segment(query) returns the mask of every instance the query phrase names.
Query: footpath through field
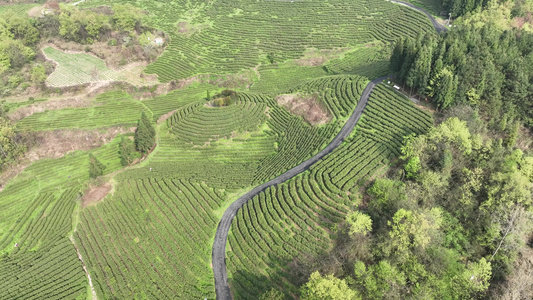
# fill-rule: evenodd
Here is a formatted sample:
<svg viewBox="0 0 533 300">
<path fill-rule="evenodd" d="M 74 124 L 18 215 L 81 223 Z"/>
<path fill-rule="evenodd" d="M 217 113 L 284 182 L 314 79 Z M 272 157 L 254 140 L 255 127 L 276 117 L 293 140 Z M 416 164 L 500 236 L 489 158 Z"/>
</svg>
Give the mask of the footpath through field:
<svg viewBox="0 0 533 300">
<path fill-rule="evenodd" d="M 222 300 L 227 300 L 232 299 L 227 276 L 226 258 L 225 256 L 227 239 L 232 220 L 234 219 L 239 209 L 246 203 L 254 197 L 269 187 L 280 184 L 303 172 L 339 146 L 343 141 L 352 131 L 359 120 L 368 101 L 371 93 L 374 87 L 389 76 L 385 76 L 373 80 L 366 86 L 354 111 L 346 123 L 341 130 L 329 145 L 316 155 L 268 182 L 258 186 L 233 202 L 225 211 L 218 225 L 214 241 L 212 253 L 212 261 L 215 283 L 215 287 L 217 299 Z M 390 0 L 391 2 L 407 6 L 426 14 L 431 21 L 436 31 L 440 33 L 448 29 L 437 22 L 434 17 L 424 10 L 409 3 L 395 0 Z"/>
</svg>

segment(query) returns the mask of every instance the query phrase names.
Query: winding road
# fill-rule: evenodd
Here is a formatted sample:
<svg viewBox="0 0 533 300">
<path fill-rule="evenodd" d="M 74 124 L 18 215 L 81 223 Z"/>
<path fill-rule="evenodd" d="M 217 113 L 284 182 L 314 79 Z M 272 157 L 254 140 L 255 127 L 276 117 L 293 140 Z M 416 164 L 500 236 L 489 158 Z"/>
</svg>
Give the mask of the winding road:
<svg viewBox="0 0 533 300">
<path fill-rule="evenodd" d="M 212 253 L 212 261 L 215 283 L 216 295 L 218 300 L 231 300 L 232 298 L 228 283 L 226 261 L 225 253 L 227 240 L 232 221 L 241 207 L 251 199 L 269 187 L 280 184 L 303 172 L 339 146 L 343 141 L 353 130 L 360 118 L 367 103 L 373 89 L 376 85 L 389 76 L 385 76 L 373 80 L 366 86 L 354 111 L 341 130 L 328 146 L 314 156 L 268 182 L 256 187 L 239 198 L 230 205 L 224 213 L 218 225 L 214 241 Z M 391 2 L 401 4 L 417 10 L 427 15 L 431 21 L 434 27 L 439 33 L 448 29 L 437 22 L 428 12 L 409 3 L 394 0 L 390 0 Z"/>
</svg>

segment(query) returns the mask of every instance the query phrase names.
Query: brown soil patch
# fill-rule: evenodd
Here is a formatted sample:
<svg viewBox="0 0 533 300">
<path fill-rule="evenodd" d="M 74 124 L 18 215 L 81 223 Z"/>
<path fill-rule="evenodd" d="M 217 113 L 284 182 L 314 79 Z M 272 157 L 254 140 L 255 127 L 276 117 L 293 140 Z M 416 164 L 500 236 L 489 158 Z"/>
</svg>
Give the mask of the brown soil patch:
<svg viewBox="0 0 533 300">
<path fill-rule="evenodd" d="M 122 49 L 122 47 L 114 46 L 110 46 L 101 42 L 96 43 L 84 47 L 88 47 L 92 50 L 87 53 L 86 48 L 82 48 L 83 45 L 76 43 L 55 40 L 51 43 L 44 44 L 39 48 L 43 49 L 50 47 L 68 54 L 82 54 L 89 55 L 104 61 L 107 67 L 119 74 L 122 81 L 125 81 L 135 86 L 142 86 L 155 85 L 159 83 L 157 74 L 145 74 L 144 71 L 150 60 L 144 57 L 140 54 L 134 55 L 126 55 L 116 49 Z M 116 81 L 101 80 L 86 84 L 89 86 L 89 93 L 98 88 L 114 83 Z M 41 50 L 40 54 L 48 61 L 57 66 L 58 63 L 44 54 Z M 108 52 L 109 48 L 114 49 L 115 54 Z M 126 61 L 125 57 L 130 57 Z M 120 61 L 115 61 L 120 58 Z M 71 48 L 64 48 L 66 47 L 73 47 Z M 61 46 L 55 45 L 60 44 Z M 123 62 L 128 62 L 123 64 Z"/>
<path fill-rule="evenodd" d="M 303 117 L 305 121 L 306 121 L 312 125 L 324 124 L 330 121 L 332 118 L 327 109 L 320 104 L 317 99 L 317 95 L 284 94 L 276 97 L 276 101 L 281 105 L 288 109 L 292 113 Z"/>
<path fill-rule="evenodd" d="M 525 17 L 516 17 L 512 20 L 511 21 L 511 26 L 515 28 L 519 28 L 522 29 L 526 23 L 527 24 L 532 25 L 533 23 L 533 19 L 532 12 L 528 12 Z"/>
<path fill-rule="evenodd" d="M 43 16 L 42 15 L 42 11 L 44 7 L 42 6 L 36 6 L 32 8 L 28 11 L 28 16 L 34 18 Z"/>
<path fill-rule="evenodd" d="M 91 187 L 86 191 L 82 197 L 82 207 L 86 207 L 91 204 L 94 204 L 100 201 L 108 195 L 112 188 L 112 184 L 106 183 L 104 184 L 99 186 L 95 186 Z"/>
<path fill-rule="evenodd" d="M 189 37 L 195 33 L 197 33 L 204 29 L 209 27 L 209 25 L 207 24 L 191 24 L 187 22 L 183 21 L 177 24 L 178 33 L 179 33 L 188 37 Z"/>
<path fill-rule="evenodd" d="M 50 110 L 57 110 L 65 108 L 75 108 L 90 107 L 92 104 L 90 100 L 86 98 L 78 97 L 74 97 L 72 98 L 60 99 L 41 102 L 26 106 L 16 110 L 12 113 L 9 116 L 11 120 L 16 121 L 20 120 L 35 113 L 43 112 Z"/>
<path fill-rule="evenodd" d="M 325 64 L 328 60 L 325 56 L 315 56 L 317 57 L 312 57 L 299 59 L 296 61 L 297 65 L 302 66 L 321 66 Z"/>
<path fill-rule="evenodd" d="M 119 134 L 134 132 L 135 128 L 113 127 L 101 132 L 103 130 L 85 130 L 73 129 L 46 131 L 36 132 L 32 133 L 32 138 L 35 142 L 35 146 L 26 153 L 25 158 L 32 162 L 42 158 L 58 158 L 63 156 L 72 151 L 81 150 L 88 150 L 96 148 L 110 142 Z"/>
<path fill-rule="evenodd" d="M 249 69 L 236 74 L 232 74 L 219 76 L 211 76 L 206 82 L 210 84 L 225 88 L 233 89 L 240 88 L 249 88 L 253 82 L 253 78 L 256 73 L 253 68 Z"/>
<path fill-rule="evenodd" d="M 184 34 L 189 34 L 191 30 L 189 27 L 187 22 L 179 22 L 177 26 L 178 28 L 178 32 Z"/>
<path fill-rule="evenodd" d="M 172 116 L 177 110 L 178 109 L 171 111 L 163 115 L 157 120 L 157 124 L 159 124 L 164 121 L 168 119 L 171 115 Z"/>
<path fill-rule="evenodd" d="M 208 75 L 199 75 L 176 81 L 172 81 L 162 84 L 144 86 L 140 88 L 128 82 L 106 82 L 88 87 L 87 96 L 92 97 L 110 90 L 119 88 L 126 92 L 136 99 L 140 100 L 151 99 L 159 95 L 163 95 L 175 90 L 185 88 L 196 82 L 203 82 L 207 81 Z"/>
<path fill-rule="evenodd" d="M 61 39 L 50 39 L 46 45 L 42 45 L 42 47 L 51 46 L 68 53 L 74 54 L 79 53 L 89 54 L 104 60 L 107 66 L 114 69 L 119 69 L 130 63 L 137 62 L 151 62 L 163 52 L 164 48 L 155 46 L 151 47 L 143 47 L 137 44 L 132 45 L 128 47 L 123 47 L 124 39 L 128 39 L 126 34 L 113 33 L 106 37 L 104 42 L 95 42 L 89 45 L 85 45 L 74 42 L 68 42 Z M 119 43 L 115 46 L 108 45 L 106 41 L 114 39 Z"/>
<path fill-rule="evenodd" d="M 305 50 L 304 55 L 302 58 L 295 60 L 296 64 L 300 66 L 321 66 L 325 64 L 330 60 L 338 57 L 349 50 L 349 48 L 343 48 L 323 49 L 319 50 L 315 48 L 310 48 Z"/>
<path fill-rule="evenodd" d="M 59 158 L 67 154 L 72 151 L 81 150 L 88 150 L 99 147 L 111 141 L 119 134 L 133 132 L 135 128 L 113 127 L 105 131 L 99 130 L 77 130 L 73 129 L 35 132 L 31 133 L 30 138 L 34 143 L 21 159 L 21 162 L 3 171 L 0 175 L 0 192 L 8 181 L 21 172 L 33 162 L 43 158 Z"/>
</svg>

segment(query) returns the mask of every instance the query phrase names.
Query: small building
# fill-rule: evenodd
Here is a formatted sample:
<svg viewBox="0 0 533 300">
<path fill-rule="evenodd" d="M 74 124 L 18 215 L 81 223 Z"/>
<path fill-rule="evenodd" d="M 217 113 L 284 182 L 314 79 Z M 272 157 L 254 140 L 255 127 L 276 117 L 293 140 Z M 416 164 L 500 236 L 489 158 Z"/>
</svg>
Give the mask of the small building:
<svg viewBox="0 0 533 300">
<path fill-rule="evenodd" d="M 155 40 L 156 45 L 162 45 L 164 43 L 164 39 L 160 37 L 157 37 Z"/>
</svg>

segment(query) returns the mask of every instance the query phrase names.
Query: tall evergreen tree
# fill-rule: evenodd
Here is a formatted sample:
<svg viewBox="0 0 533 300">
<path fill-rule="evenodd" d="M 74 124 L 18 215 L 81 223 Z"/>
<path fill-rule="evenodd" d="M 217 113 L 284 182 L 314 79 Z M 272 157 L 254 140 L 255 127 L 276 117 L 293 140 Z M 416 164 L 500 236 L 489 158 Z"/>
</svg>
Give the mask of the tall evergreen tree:
<svg viewBox="0 0 533 300">
<path fill-rule="evenodd" d="M 93 154 L 89 154 L 89 160 L 90 158 L 89 165 L 89 177 L 92 178 L 96 178 L 104 174 L 103 173 L 103 172 L 106 168 L 106 166 L 99 161 Z"/>
<path fill-rule="evenodd" d="M 429 81 L 431 69 L 432 55 L 432 47 L 426 46 L 421 49 L 418 54 L 414 64 L 414 69 L 415 68 L 418 76 L 415 84 L 418 89 L 419 94 L 426 95 L 426 91 L 427 85 Z"/>
<path fill-rule="evenodd" d="M 441 72 L 440 78 L 440 82 L 438 83 L 439 87 L 435 94 L 435 99 L 440 109 L 444 109 L 448 108 L 454 101 L 456 91 L 458 82 L 457 83 L 457 78 L 451 71 L 446 68 L 444 68 Z"/>
<path fill-rule="evenodd" d="M 141 118 L 138 122 L 137 128 L 135 132 L 135 145 L 137 150 L 144 154 L 151 150 L 155 142 L 155 130 L 152 124 L 144 112 L 143 111 Z"/>
<path fill-rule="evenodd" d="M 401 39 L 398 39 L 393 50 L 390 60 L 390 67 L 396 77 L 397 76 L 401 70 L 402 64 L 404 60 L 404 45 L 403 38 L 399 38 Z"/>
<path fill-rule="evenodd" d="M 121 160 L 122 167 L 123 166 L 127 166 L 131 164 L 133 162 L 135 149 L 133 144 L 132 141 L 123 136 L 122 135 L 119 145 L 119 153 Z"/>
<path fill-rule="evenodd" d="M 401 68 L 399 74 L 398 79 L 401 81 L 406 81 L 409 72 L 411 68 L 411 66 L 416 55 L 416 51 L 415 42 L 413 39 L 408 37 L 404 41 L 403 46 L 404 44 L 403 55 L 403 60 Z"/>
</svg>

